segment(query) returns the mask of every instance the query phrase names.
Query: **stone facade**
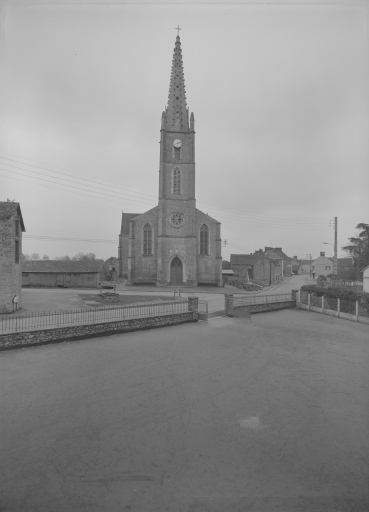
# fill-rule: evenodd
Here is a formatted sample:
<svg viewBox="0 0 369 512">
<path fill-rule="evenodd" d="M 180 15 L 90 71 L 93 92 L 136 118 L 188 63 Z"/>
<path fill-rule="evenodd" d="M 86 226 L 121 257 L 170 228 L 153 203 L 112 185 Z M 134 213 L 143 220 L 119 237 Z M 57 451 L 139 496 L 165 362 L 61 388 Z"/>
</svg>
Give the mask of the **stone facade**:
<svg viewBox="0 0 369 512">
<path fill-rule="evenodd" d="M 159 184 L 159 202 L 157 206 L 142 214 L 123 213 L 118 253 L 120 264 L 120 276 L 127 275 L 129 284 L 142 284 L 151 283 L 161 286 L 196 286 L 201 283 L 222 286 L 220 223 L 196 208 L 195 189 L 195 123 L 193 114 L 189 115 L 185 97 L 184 79 L 180 40 L 177 35 L 173 58 L 168 105 L 162 115 L 161 126 Z"/>
<path fill-rule="evenodd" d="M 0 313 L 10 313 L 20 308 L 21 304 L 22 272 L 22 234 L 25 230 L 21 210 L 18 203 L 8 202 L 0 202 Z"/>
</svg>

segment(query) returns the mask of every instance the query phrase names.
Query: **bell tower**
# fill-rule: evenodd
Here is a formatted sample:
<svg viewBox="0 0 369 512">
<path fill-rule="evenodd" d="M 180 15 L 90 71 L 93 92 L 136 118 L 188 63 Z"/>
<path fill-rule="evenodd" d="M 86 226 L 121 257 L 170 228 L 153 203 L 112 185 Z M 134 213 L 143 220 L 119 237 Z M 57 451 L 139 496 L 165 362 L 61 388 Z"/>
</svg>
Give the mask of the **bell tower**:
<svg viewBox="0 0 369 512">
<path fill-rule="evenodd" d="M 194 115 L 189 113 L 186 102 L 184 73 L 180 38 L 177 34 L 173 55 L 168 102 L 162 114 L 161 123 L 159 185 L 158 224 L 158 247 L 157 284 L 162 286 L 170 284 L 174 285 L 197 286 L 197 250 L 196 217 L 195 182 L 195 146 Z"/>
</svg>

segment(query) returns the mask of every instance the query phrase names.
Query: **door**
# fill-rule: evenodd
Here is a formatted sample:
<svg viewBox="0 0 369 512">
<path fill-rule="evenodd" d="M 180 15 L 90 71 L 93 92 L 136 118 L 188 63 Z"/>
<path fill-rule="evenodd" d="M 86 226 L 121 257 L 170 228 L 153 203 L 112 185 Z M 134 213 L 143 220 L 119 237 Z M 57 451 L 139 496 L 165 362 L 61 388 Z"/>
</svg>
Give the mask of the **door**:
<svg viewBox="0 0 369 512">
<path fill-rule="evenodd" d="M 59 287 L 63 287 L 64 285 L 64 275 L 62 274 L 58 274 L 57 277 L 57 286 Z"/>
<path fill-rule="evenodd" d="M 183 283 L 183 268 L 181 260 L 177 257 L 176 257 L 172 260 L 171 264 L 170 275 L 170 284 L 175 286 L 178 285 L 182 285 Z"/>
</svg>

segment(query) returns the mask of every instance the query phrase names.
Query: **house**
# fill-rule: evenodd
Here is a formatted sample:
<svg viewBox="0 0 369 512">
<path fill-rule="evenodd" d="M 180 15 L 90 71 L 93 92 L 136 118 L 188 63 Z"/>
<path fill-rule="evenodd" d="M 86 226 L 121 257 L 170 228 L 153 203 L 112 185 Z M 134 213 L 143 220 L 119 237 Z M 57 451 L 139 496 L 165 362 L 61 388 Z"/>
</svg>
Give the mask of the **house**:
<svg viewBox="0 0 369 512">
<path fill-rule="evenodd" d="M 311 260 L 301 259 L 300 262 L 299 271 L 298 269 L 298 274 L 311 274 L 312 270 L 312 268 L 313 260 Z"/>
<path fill-rule="evenodd" d="M 292 260 L 291 258 L 291 263 L 292 267 L 291 267 L 293 276 L 294 275 L 298 275 L 299 274 L 300 266 L 301 265 L 299 260 L 298 260 L 297 256 L 293 256 Z"/>
<path fill-rule="evenodd" d="M 15 311 L 20 307 L 21 303 L 22 270 L 22 234 L 25 230 L 23 219 L 19 203 L 9 201 L 5 202 L 0 202 L 0 313 L 9 313 Z"/>
<path fill-rule="evenodd" d="M 22 277 L 22 286 L 47 287 L 82 288 L 97 288 L 102 277 L 101 273 L 103 269 L 104 260 L 42 260 L 38 261 L 27 261 L 23 262 Z"/>
<path fill-rule="evenodd" d="M 368 266 L 364 268 L 362 272 L 363 272 L 363 291 L 367 293 L 369 293 L 369 266 Z"/>
<path fill-rule="evenodd" d="M 283 263 L 283 259 L 277 254 L 270 250 L 264 252 L 261 250 L 255 252 L 256 257 L 253 270 L 254 280 L 259 283 L 265 285 L 273 284 L 282 281 Z"/>
<path fill-rule="evenodd" d="M 328 258 L 325 256 L 325 252 L 320 252 L 320 256 L 315 260 L 312 263 L 312 275 L 316 278 L 320 276 L 326 276 L 333 273 L 333 261 Z"/>
<path fill-rule="evenodd" d="M 268 247 L 268 251 L 263 252 L 261 248 L 253 254 L 231 254 L 231 266 L 233 271 L 241 277 L 259 282 L 264 285 L 266 285 L 278 282 L 282 280 L 283 262 L 283 258 Z"/>
<path fill-rule="evenodd" d="M 275 248 L 269 247 L 265 247 L 265 252 L 269 251 L 273 251 L 273 253 L 277 255 L 283 260 L 282 265 L 282 278 L 285 277 L 289 277 L 293 274 L 292 267 L 292 258 L 288 257 L 283 251 L 281 247 Z"/>
<path fill-rule="evenodd" d="M 255 255 L 251 254 L 231 254 L 230 257 L 231 268 L 238 276 L 248 278 L 246 279 L 253 278 L 253 271 L 255 260 Z"/>
</svg>

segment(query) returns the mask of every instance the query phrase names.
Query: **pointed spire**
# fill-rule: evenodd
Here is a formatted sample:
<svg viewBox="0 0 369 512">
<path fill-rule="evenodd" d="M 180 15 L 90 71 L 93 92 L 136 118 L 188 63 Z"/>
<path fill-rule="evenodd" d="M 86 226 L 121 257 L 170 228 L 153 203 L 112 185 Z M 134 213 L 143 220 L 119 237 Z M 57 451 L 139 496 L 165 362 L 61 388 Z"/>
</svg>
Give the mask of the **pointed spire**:
<svg viewBox="0 0 369 512">
<path fill-rule="evenodd" d="M 173 131 L 188 131 L 188 114 L 186 102 L 183 65 L 180 39 L 179 34 L 176 39 L 173 57 L 169 92 L 168 103 L 165 112 L 165 129 Z M 164 118 L 163 116 L 162 123 L 163 124 Z"/>
</svg>

